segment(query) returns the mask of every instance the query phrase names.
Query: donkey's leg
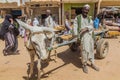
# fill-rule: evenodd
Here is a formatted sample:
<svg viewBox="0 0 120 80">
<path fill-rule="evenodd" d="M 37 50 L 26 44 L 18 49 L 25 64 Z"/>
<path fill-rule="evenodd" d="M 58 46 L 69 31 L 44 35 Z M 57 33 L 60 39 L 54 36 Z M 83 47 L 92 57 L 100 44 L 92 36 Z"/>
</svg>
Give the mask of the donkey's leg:
<svg viewBox="0 0 120 80">
<path fill-rule="evenodd" d="M 41 76 L 41 59 L 38 59 L 38 66 L 37 64 L 38 72 L 38 79 L 36 80 L 40 80 Z"/>
<path fill-rule="evenodd" d="M 34 61 L 35 55 L 35 51 L 29 51 L 30 53 L 30 57 L 31 61 L 30 66 L 30 77 L 32 77 L 33 73 Z"/>
<path fill-rule="evenodd" d="M 48 61 L 46 62 L 52 61 L 57 62 L 56 58 L 57 60 L 57 53 L 56 49 L 52 50 L 55 52 L 53 53 L 55 54 L 51 55 L 52 51 L 49 51 Z M 53 56 L 56 56 L 54 58 L 50 58 Z"/>
</svg>

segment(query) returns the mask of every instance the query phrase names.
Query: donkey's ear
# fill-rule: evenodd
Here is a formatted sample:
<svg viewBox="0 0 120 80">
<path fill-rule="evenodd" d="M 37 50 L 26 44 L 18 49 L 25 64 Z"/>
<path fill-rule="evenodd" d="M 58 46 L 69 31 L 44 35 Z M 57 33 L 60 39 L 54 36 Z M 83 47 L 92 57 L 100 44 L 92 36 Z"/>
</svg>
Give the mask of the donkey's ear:
<svg viewBox="0 0 120 80">
<path fill-rule="evenodd" d="M 23 28 L 31 31 L 33 26 L 29 25 L 26 23 L 18 19 L 15 20 L 19 23 L 19 26 L 20 24 L 22 28 L 23 26 Z"/>
</svg>

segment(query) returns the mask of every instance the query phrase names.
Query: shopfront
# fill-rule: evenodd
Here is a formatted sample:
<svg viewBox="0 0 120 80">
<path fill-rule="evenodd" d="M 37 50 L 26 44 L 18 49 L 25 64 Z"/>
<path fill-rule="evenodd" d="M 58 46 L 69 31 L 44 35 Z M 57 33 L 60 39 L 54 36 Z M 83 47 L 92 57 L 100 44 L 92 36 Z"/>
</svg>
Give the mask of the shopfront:
<svg viewBox="0 0 120 80">
<path fill-rule="evenodd" d="M 60 7 L 60 1 L 58 0 L 51 0 L 53 1 L 45 0 L 41 0 L 43 1 L 37 0 L 33 0 L 30 2 L 26 3 L 27 7 L 26 5 L 27 9 L 27 13 L 30 17 L 31 18 L 33 19 L 34 17 L 38 17 L 42 19 L 43 18 L 45 18 L 46 11 L 47 9 L 51 10 L 52 16 L 55 21 L 59 23 L 60 23 L 61 19 L 60 15 L 61 17 L 60 12 L 61 14 L 60 10 L 61 12 Z"/>
<path fill-rule="evenodd" d="M 108 7 L 109 8 L 114 7 L 120 9 L 120 0 L 101 0 L 100 3 L 100 11 L 99 12 L 104 8 Z"/>
<path fill-rule="evenodd" d="M 16 10 L 20 10 L 20 9 L 17 4 L 17 2 L 13 2 L 11 3 L 0 3 L 0 14 L 3 18 L 6 14 L 11 14 L 12 12 L 12 11 Z"/>
<path fill-rule="evenodd" d="M 20 15 L 24 16 L 25 12 L 25 4 L 22 4 L 26 2 L 26 1 L 30 1 L 28 0 L 0 0 L 0 14 L 3 18 L 6 14 L 11 14 L 15 16 Z"/>
<path fill-rule="evenodd" d="M 70 19 L 71 19 L 71 22 L 73 22 L 73 21 L 77 15 L 81 13 L 81 9 L 85 4 L 89 4 L 91 8 L 90 9 L 89 15 L 93 17 L 94 17 L 95 7 L 95 3 L 97 3 L 97 0 L 83 0 L 85 1 L 81 0 L 72 0 L 74 1 L 70 0 L 63 0 L 62 11 L 63 11 L 62 16 L 62 18 L 63 16 L 65 20 L 65 14 L 68 13 L 70 14 L 68 14 Z M 63 23 L 64 25 L 64 20 L 62 21 Z"/>
</svg>

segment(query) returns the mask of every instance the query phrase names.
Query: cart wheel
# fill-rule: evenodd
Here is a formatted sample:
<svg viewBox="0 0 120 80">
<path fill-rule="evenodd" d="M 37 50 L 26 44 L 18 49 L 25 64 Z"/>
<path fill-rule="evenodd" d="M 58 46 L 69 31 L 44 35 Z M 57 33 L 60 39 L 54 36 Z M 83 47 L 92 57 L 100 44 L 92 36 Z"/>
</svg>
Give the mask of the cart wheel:
<svg viewBox="0 0 120 80">
<path fill-rule="evenodd" d="M 71 51 L 73 51 L 73 52 L 78 50 L 78 44 L 74 42 L 75 43 L 70 44 L 69 46 Z"/>
<path fill-rule="evenodd" d="M 108 41 L 104 40 L 105 39 L 100 39 L 98 42 L 96 50 L 97 54 L 96 53 L 97 58 L 101 59 L 105 58 L 108 53 L 109 49 L 109 45 Z"/>
</svg>

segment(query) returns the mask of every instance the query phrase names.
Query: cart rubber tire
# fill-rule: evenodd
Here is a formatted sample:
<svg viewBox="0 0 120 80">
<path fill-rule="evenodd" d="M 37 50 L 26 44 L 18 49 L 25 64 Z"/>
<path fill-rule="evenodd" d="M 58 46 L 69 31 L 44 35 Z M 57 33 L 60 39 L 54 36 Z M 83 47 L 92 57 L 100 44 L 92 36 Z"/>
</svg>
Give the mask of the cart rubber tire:
<svg viewBox="0 0 120 80">
<path fill-rule="evenodd" d="M 72 43 L 68 46 L 70 46 L 70 50 L 74 52 L 78 50 L 78 44 L 74 42 L 75 43 Z"/>
<path fill-rule="evenodd" d="M 97 58 L 102 59 L 106 57 L 108 53 L 109 49 L 109 45 L 108 41 L 104 40 L 105 39 L 100 39 L 98 42 L 96 50 L 97 55 L 96 53 L 96 56 Z"/>
</svg>

